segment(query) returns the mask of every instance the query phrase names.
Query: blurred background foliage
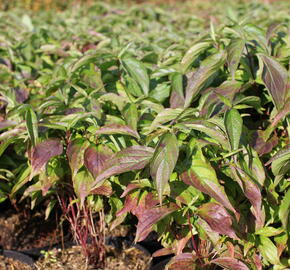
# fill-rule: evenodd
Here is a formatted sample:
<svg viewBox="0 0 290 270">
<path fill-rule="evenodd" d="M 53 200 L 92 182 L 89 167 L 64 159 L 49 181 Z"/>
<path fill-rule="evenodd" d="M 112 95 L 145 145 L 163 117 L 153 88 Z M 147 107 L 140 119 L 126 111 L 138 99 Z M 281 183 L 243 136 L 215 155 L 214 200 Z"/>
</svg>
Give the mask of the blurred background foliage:
<svg viewBox="0 0 290 270">
<path fill-rule="evenodd" d="M 85 5 L 89 6 L 98 3 L 102 2 L 107 2 L 113 4 L 142 4 L 146 3 L 162 5 L 182 5 L 186 4 L 187 7 L 198 8 L 202 8 L 206 9 L 213 6 L 213 2 L 215 4 L 228 2 L 230 4 L 234 4 L 244 2 L 249 2 L 249 0 L 228 0 L 224 1 L 214 0 L 161 0 L 0 0 L 0 10 L 9 10 L 15 8 L 24 8 L 27 10 L 37 11 L 40 10 L 51 10 L 49 9 L 63 10 L 72 6 L 79 5 Z M 262 2 L 266 3 L 281 2 L 280 0 L 256 0 L 253 2 Z"/>
</svg>

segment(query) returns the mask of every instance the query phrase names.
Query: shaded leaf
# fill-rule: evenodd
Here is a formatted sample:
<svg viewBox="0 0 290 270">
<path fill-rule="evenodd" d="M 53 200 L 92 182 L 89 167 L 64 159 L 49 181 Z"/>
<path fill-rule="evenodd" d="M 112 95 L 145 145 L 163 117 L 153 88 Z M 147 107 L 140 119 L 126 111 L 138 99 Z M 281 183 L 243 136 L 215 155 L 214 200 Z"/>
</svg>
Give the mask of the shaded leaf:
<svg viewBox="0 0 290 270">
<path fill-rule="evenodd" d="M 162 202 L 162 196 L 171 174 L 173 171 L 177 161 L 179 153 L 178 141 L 175 135 L 170 133 L 167 133 L 161 137 L 159 142 L 155 150 L 152 162 L 150 164 L 150 173 L 152 178 L 154 179 L 158 194 L 160 202 Z"/>
<path fill-rule="evenodd" d="M 37 144 L 38 140 L 38 124 L 37 117 L 34 111 L 30 108 L 26 111 L 25 117 L 27 130 L 27 131 L 32 144 L 32 146 L 35 146 Z"/>
<path fill-rule="evenodd" d="M 198 215 L 208 223 L 212 230 L 219 233 L 220 234 L 227 235 L 232 238 L 237 239 L 237 237 L 232 227 L 232 222 L 231 217 L 228 213 L 225 208 L 223 208 L 220 204 L 211 202 L 203 204 L 201 207 L 198 208 Z"/>
<path fill-rule="evenodd" d="M 84 170 L 79 171 L 73 179 L 73 182 L 74 190 L 79 199 L 80 199 L 81 205 L 82 206 L 84 205 L 84 201 L 86 197 L 90 194 L 92 184 L 94 181 L 94 179 L 88 171 L 84 169 Z"/>
</svg>

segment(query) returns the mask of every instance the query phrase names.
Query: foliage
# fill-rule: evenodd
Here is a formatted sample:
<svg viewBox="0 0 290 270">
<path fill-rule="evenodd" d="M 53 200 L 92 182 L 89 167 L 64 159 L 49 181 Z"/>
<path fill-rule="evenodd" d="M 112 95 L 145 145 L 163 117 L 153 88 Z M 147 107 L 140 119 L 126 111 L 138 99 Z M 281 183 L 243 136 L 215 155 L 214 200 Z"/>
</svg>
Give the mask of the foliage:
<svg viewBox="0 0 290 270">
<path fill-rule="evenodd" d="M 51 11 L 20 16 L 17 10 L 1 14 L 0 85 L 1 130 L 0 139 L 0 200 L 30 197 L 32 208 L 47 198 L 51 198 L 46 211 L 47 217 L 59 200 L 64 213 L 74 227 L 76 238 L 82 234 L 82 221 L 74 218 L 74 210 L 84 215 L 86 221 L 91 221 L 92 212 L 102 213 L 106 209 L 105 218 L 112 228 L 125 221 L 130 214 L 138 218 L 135 242 L 144 240 L 153 229 L 157 232 L 165 249 L 157 251 L 154 255 L 175 254 L 166 269 L 214 269 L 217 265 L 226 269 L 286 269 L 289 264 L 289 149 L 289 103 L 289 53 L 290 47 L 288 14 L 278 7 L 259 4 L 245 3 L 234 8 L 229 7 L 226 16 L 219 10 L 208 25 L 208 18 L 196 17 L 182 9 L 177 12 L 150 6 L 136 6 L 113 9 L 105 4 L 96 4 L 89 9 L 83 8 L 69 10 L 52 15 Z M 85 232 L 93 234 L 93 224 Z M 102 245 L 102 240 L 96 239 L 96 246 Z M 86 248 L 86 238 L 79 240 Z"/>
</svg>

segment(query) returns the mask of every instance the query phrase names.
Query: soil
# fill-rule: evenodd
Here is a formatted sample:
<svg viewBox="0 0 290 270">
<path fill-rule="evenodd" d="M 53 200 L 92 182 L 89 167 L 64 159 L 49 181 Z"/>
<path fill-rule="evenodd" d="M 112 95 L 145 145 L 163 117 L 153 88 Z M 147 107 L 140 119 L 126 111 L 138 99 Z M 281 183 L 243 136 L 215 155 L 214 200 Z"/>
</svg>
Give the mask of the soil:
<svg viewBox="0 0 290 270">
<path fill-rule="evenodd" d="M 8 258 L 1 255 L 0 256 L 0 270 L 32 270 L 32 267 L 28 265 L 17 260 L 11 259 L 13 258 Z"/>
<path fill-rule="evenodd" d="M 54 220 L 52 219 L 45 221 L 44 216 L 39 213 L 32 213 L 18 212 L 13 209 L 8 209 L 8 210 L 0 212 L 0 244 L 4 249 L 11 250 L 27 250 L 40 247 L 52 245 L 58 242 L 61 237 L 61 232 L 60 228 Z"/>
<path fill-rule="evenodd" d="M 65 250 L 53 249 L 48 253 L 41 259 L 35 264 L 37 270 L 76 270 L 74 269 L 83 270 L 101 270 L 101 268 L 96 268 L 87 266 L 86 262 L 86 258 L 81 254 L 81 249 L 78 245 Z M 147 270 L 150 262 L 150 256 L 139 250 L 133 247 L 122 250 L 118 250 L 114 247 L 106 246 L 106 259 L 105 266 L 104 270 Z"/>
</svg>

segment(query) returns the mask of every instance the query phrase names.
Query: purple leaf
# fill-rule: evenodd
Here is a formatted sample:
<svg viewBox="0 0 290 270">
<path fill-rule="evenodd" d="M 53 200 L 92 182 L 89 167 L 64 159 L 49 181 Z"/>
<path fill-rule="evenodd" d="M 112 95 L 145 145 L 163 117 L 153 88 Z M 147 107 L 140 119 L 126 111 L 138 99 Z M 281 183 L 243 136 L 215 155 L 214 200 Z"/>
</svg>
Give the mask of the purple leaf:
<svg viewBox="0 0 290 270">
<path fill-rule="evenodd" d="M 196 256 L 195 256 L 191 253 L 182 253 L 172 258 L 168 264 L 166 266 L 165 270 L 194 270 L 195 268 L 195 264 Z"/>
<path fill-rule="evenodd" d="M 162 202 L 162 196 L 171 174 L 173 171 L 177 161 L 179 153 L 178 141 L 175 135 L 170 133 L 166 133 L 168 134 L 163 135 L 160 140 L 157 146 L 154 154 L 153 159 L 150 165 L 150 173 L 155 182 L 160 202 Z"/>
<path fill-rule="evenodd" d="M 242 39 L 238 38 L 236 39 L 232 39 L 227 49 L 228 49 L 228 51 L 227 60 L 230 71 L 233 80 L 235 77 L 235 73 L 237 69 L 240 62 L 240 59 L 242 55 L 245 45 L 245 41 Z"/>
<path fill-rule="evenodd" d="M 121 195 L 121 198 L 125 197 L 125 196 L 133 190 L 141 187 L 141 185 L 139 184 L 131 184 L 133 183 L 129 184 Z"/>
<path fill-rule="evenodd" d="M 224 207 L 217 203 L 210 202 L 205 204 L 198 208 L 198 215 L 208 223 L 212 230 L 219 233 L 220 234 L 226 235 L 232 238 L 237 239 L 237 237 L 234 231 L 231 226 L 232 224 L 231 216 L 228 213 Z"/>
<path fill-rule="evenodd" d="M 106 164 L 105 168 L 97 175 L 95 179 L 94 184 L 95 185 L 108 178 L 115 175 L 130 171 L 143 169 L 149 162 L 153 155 L 153 149 L 149 147 L 141 146 L 131 146 L 115 154 Z"/>
<path fill-rule="evenodd" d="M 276 135 L 277 134 L 273 134 L 269 140 L 267 141 L 264 140 L 263 131 L 259 130 L 252 135 L 252 139 L 250 145 L 256 150 L 259 155 L 260 156 L 261 156 L 268 153 L 272 151 L 272 150 L 278 143 L 278 139 Z"/>
<path fill-rule="evenodd" d="M 136 233 L 135 242 L 141 241 L 145 239 L 152 229 L 152 226 L 167 215 L 176 210 L 177 208 L 173 206 L 169 207 L 162 206 L 162 207 L 151 208 L 145 210 L 141 213 L 139 213 L 138 218 L 137 230 Z"/>
<path fill-rule="evenodd" d="M 104 169 L 106 164 L 108 161 L 113 155 L 113 153 L 111 149 L 106 146 L 101 145 L 97 146 L 92 145 L 88 147 L 84 153 L 84 163 L 86 167 L 93 176 L 95 179 L 99 173 Z"/>
<path fill-rule="evenodd" d="M 228 269 L 235 270 L 249 270 L 249 268 L 242 262 L 234 258 L 228 257 L 222 257 L 215 259 L 210 262 L 211 263 L 215 264 Z"/>
<path fill-rule="evenodd" d="M 31 179 L 42 171 L 45 166 L 50 159 L 55 156 L 62 154 L 63 150 L 63 147 L 60 140 L 58 139 L 49 139 L 47 140 L 42 142 L 33 147 L 30 153 L 30 155 L 32 170 L 30 175 L 30 179 Z"/>
<path fill-rule="evenodd" d="M 111 184 L 109 182 L 105 182 L 105 183 L 98 187 L 92 190 L 91 191 L 92 194 L 103 195 L 108 197 L 108 196 L 112 195 L 113 191 Z"/>
<path fill-rule="evenodd" d="M 107 135 L 116 134 L 129 135 L 135 137 L 135 138 L 139 138 L 139 136 L 138 132 L 132 129 L 128 126 L 119 124 L 109 124 L 107 125 L 102 127 L 98 130 L 97 130 L 96 134 L 109 134 Z"/>
<path fill-rule="evenodd" d="M 83 166 L 84 162 L 84 153 L 89 144 L 89 142 L 85 140 L 81 139 L 77 139 L 70 142 L 67 147 L 67 155 L 72 172 L 72 177 L 76 177 L 75 176 L 80 168 Z"/>
<path fill-rule="evenodd" d="M 277 107 L 278 111 L 283 108 L 284 105 L 286 100 L 289 89 L 287 85 L 287 77 L 288 79 L 287 71 L 278 61 L 271 57 L 262 54 L 258 54 L 263 63 L 263 68 L 262 79 L 264 83 L 268 89 L 276 107 Z"/>
<path fill-rule="evenodd" d="M 241 169 L 237 167 L 232 166 L 231 169 L 233 175 L 243 190 L 246 197 L 249 200 L 253 207 L 251 210 L 256 219 L 256 229 L 258 229 L 262 227 L 264 223 L 264 215 L 263 217 L 261 206 L 262 208 L 262 197 L 260 189 L 258 185 Z"/>
<path fill-rule="evenodd" d="M 173 74 L 171 79 L 172 85 L 172 87 L 170 99 L 170 107 L 174 109 L 175 108 L 181 108 L 184 106 L 184 102 L 183 83 L 183 75 L 178 73 L 174 74 Z"/>
<path fill-rule="evenodd" d="M 203 104 L 202 109 L 200 113 L 200 116 L 204 116 L 208 114 L 210 109 L 214 104 L 215 108 L 214 112 L 211 112 L 211 116 L 218 113 L 223 109 L 223 105 L 218 96 L 219 94 L 228 98 L 230 102 L 232 102 L 236 93 L 241 90 L 241 85 L 239 82 L 235 81 L 226 81 L 219 86 L 215 88 L 210 88 L 204 91 L 204 94 L 208 94 L 206 93 L 211 92 L 207 98 L 205 103 Z M 219 110 L 217 109 L 220 108 Z"/>
<path fill-rule="evenodd" d="M 225 54 L 226 53 L 222 52 L 221 53 L 215 54 L 206 59 L 197 70 L 192 75 L 188 80 L 188 83 L 186 88 L 185 97 L 185 102 L 184 106 L 185 108 L 189 107 L 192 101 L 199 93 L 207 80 L 224 64 L 225 60 Z"/>
</svg>

